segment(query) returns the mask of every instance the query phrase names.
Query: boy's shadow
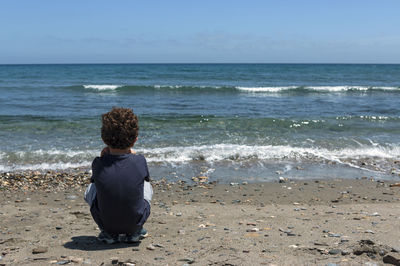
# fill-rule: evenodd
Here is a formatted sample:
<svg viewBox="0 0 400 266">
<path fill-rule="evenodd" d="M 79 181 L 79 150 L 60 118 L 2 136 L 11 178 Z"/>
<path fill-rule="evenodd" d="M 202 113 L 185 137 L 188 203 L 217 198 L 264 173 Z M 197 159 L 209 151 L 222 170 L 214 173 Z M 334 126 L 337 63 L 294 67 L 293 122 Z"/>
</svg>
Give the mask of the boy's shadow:
<svg viewBox="0 0 400 266">
<path fill-rule="evenodd" d="M 101 242 L 94 236 L 76 236 L 71 238 L 71 241 L 68 242 L 63 245 L 65 248 L 86 251 L 94 251 L 101 250 L 114 249 L 130 247 L 137 247 L 139 246 L 141 242 L 134 243 L 130 244 L 126 243 L 106 244 Z"/>
</svg>

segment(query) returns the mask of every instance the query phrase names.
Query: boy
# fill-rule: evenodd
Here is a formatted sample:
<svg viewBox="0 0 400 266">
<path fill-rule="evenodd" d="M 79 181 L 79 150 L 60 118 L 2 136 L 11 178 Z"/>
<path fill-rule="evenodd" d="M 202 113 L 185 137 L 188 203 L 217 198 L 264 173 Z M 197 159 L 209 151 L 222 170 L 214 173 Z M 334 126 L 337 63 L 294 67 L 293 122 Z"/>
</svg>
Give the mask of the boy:
<svg viewBox="0 0 400 266">
<path fill-rule="evenodd" d="M 101 232 L 98 238 L 101 241 L 110 244 L 120 241 L 120 236 L 124 241 L 129 243 L 138 242 L 140 238 L 147 236 L 147 232 L 143 226 L 150 214 L 150 203 L 153 191 L 149 181 L 149 174 L 146 160 L 143 155 L 138 155 L 131 149 L 137 140 L 139 128 L 137 117 L 130 108 L 114 108 L 109 112 L 102 115 L 102 122 L 101 135 L 102 139 L 107 146 L 102 151 L 100 157 L 96 157 L 92 164 L 92 174 L 91 183 L 85 193 L 85 200 L 90 206 L 90 210 L 94 220 L 100 228 Z M 123 233 L 126 238 L 122 238 Z"/>
</svg>

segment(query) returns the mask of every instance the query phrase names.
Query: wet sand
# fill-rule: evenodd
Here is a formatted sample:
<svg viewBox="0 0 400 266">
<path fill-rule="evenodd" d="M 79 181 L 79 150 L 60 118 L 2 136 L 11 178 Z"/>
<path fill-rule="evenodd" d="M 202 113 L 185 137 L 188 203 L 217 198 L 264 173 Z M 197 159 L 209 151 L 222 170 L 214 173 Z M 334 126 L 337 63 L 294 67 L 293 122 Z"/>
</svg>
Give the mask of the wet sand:
<svg viewBox="0 0 400 266">
<path fill-rule="evenodd" d="M 171 184 L 162 180 L 153 182 L 154 192 L 151 215 L 145 226 L 150 235 L 138 244 L 123 244 L 106 245 L 97 241 L 98 229 L 91 217 L 88 205 L 82 200 L 87 174 L 75 174 L 69 182 L 57 183 L 53 173 L 47 176 L 52 181 L 47 184 L 43 176 L 37 178 L 29 177 L 19 185 L 15 186 L 17 177 L 12 178 L 2 175 L 0 182 L 0 265 L 113 265 L 294 265 L 382 265 L 386 262 L 396 263 L 396 259 L 400 259 L 400 186 L 389 186 L 394 183 L 366 179 L 342 180 L 314 180 L 278 183 L 226 184 L 209 183 L 201 178 L 192 183 L 179 182 Z M 62 180 L 71 175 L 63 175 Z"/>
</svg>

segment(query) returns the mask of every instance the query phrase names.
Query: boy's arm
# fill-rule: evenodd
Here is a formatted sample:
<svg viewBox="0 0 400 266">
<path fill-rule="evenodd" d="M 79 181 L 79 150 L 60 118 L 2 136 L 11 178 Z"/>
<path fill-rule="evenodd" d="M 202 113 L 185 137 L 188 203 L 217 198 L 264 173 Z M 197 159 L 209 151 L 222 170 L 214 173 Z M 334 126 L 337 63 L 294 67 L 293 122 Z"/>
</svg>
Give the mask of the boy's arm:
<svg viewBox="0 0 400 266">
<path fill-rule="evenodd" d="M 95 182 L 94 178 L 96 170 L 96 159 L 94 159 L 92 163 L 92 175 L 90 179 L 90 183 L 94 183 Z"/>
<path fill-rule="evenodd" d="M 148 168 L 146 158 L 144 161 L 145 163 L 146 175 L 144 179 L 145 181 L 150 182 L 150 176 Z"/>
</svg>

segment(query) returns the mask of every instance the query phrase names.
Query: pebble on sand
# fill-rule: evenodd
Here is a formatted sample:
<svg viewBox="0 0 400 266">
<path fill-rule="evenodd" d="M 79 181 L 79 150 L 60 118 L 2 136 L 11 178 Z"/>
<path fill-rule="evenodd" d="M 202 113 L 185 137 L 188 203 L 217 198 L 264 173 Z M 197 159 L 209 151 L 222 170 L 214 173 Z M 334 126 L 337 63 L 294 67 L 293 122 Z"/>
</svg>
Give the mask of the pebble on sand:
<svg viewBox="0 0 400 266">
<path fill-rule="evenodd" d="M 146 248 L 146 249 L 151 250 L 155 250 L 155 246 L 151 244 L 149 244 Z"/>
<path fill-rule="evenodd" d="M 32 250 L 32 254 L 36 254 L 45 253 L 49 250 L 48 249 L 47 247 L 37 247 L 33 249 Z"/>
</svg>

